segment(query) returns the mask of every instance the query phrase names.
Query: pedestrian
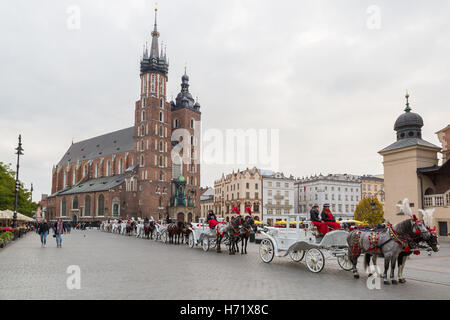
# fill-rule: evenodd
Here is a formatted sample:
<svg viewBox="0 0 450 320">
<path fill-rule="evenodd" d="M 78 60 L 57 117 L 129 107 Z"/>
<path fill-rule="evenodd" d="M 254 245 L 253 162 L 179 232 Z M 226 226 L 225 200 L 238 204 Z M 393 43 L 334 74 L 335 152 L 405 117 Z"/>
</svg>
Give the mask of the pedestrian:
<svg viewBox="0 0 450 320">
<path fill-rule="evenodd" d="M 62 240 L 63 234 L 66 230 L 65 224 L 63 223 L 61 218 L 60 217 L 56 223 L 55 222 L 54 230 L 56 239 L 57 247 L 61 247 L 62 245 Z"/>
<path fill-rule="evenodd" d="M 41 247 L 46 247 L 46 244 L 47 236 L 49 232 L 49 225 L 46 220 L 45 218 L 38 226 L 38 232 L 40 235 L 41 243 Z"/>
</svg>

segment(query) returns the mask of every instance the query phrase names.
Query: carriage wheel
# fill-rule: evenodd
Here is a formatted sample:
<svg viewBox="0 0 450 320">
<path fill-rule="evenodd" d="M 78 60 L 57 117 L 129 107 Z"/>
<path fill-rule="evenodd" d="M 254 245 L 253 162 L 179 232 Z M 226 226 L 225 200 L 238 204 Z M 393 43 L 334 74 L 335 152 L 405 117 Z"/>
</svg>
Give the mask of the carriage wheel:
<svg viewBox="0 0 450 320">
<path fill-rule="evenodd" d="M 189 234 L 188 244 L 190 248 L 193 248 L 194 246 L 194 237 L 192 233 Z"/>
<path fill-rule="evenodd" d="M 204 237 L 202 241 L 202 247 L 203 251 L 207 252 L 209 249 L 209 241 L 208 237 Z"/>
<path fill-rule="evenodd" d="M 300 262 L 303 258 L 305 254 L 306 253 L 302 250 L 291 250 L 289 253 L 290 258 L 294 261 L 296 262 Z"/>
<path fill-rule="evenodd" d="M 343 255 L 345 256 L 338 256 L 337 261 L 339 265 L 343 270 L 348 271 L 352 270 L 353 266 L 353 265 L 350 259 L 349 258 L 348 254 Z"/>
<path fill-rule="evenodd" d="M 318 273 L 322 271 L 324 267 L 325 263 L 325 259 L 323 253 L 318 249 L 314 248 L 307 250 L 305 261 L 306 259 L 306 264 L 309 270 L 314 273 Z"/>
<path fill-rule="evenodd" d="M 272 261 L 274 257 L 274 247 L 272 241 L 269 239 L 263 239 L 260 244 L 259 250 L 259 254 L 262 261 L 266 263 L 268 263 Z"/>
<path fill-rule="evenodd" d="M 166 231 L 164 231 L 161 236 L 161 239 L 163 243 L 167 243 L 168 241 L 168 232 Z"/>
</svg>

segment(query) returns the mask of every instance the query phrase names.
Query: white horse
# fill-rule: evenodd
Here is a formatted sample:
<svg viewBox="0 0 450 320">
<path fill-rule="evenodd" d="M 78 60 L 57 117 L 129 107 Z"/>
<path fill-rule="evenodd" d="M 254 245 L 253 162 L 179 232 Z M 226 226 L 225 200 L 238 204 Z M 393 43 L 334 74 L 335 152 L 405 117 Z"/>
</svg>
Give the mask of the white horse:
<svg viewBox="0 0 450 320">
<path fill-rule="evenodd" d="M 118 224 L 118 220 L 114 220 L 112 224 L 111 232 L 114 233 L 119 233 L 120 231 L 119 226 L 120 228 L 119 222 Z"/>
<path fill-rule="evenodd" d="M 126 231 L 127 222 L 124 219 L 120 225 L 120 233 L 121 235 L 125 235 Z"/>
<path fill-rule="evenodd" d="M 138 223 L 136 225 L 136 237 L 138 238 L 140 238 L 138 237 L 143 238 L 144 234 L 144 225 L 143 220 L 139 219 L 138 218 Z"/>
</svg>

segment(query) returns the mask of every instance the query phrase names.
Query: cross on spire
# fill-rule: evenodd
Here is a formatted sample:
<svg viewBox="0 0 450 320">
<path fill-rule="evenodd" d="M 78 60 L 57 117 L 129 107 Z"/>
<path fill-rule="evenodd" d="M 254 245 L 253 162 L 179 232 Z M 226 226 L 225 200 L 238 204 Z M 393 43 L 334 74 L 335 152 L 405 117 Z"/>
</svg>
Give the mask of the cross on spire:
<svg viewBox="0 0 450 320">
<path fill-rule="evenodd" d="M 409 105 L 409 94 L 407 90 L 405 97 L 406 99 L 406 107 L 404 111 L 406 112 L 410 112 L 412 110 Z"/>
</svg>

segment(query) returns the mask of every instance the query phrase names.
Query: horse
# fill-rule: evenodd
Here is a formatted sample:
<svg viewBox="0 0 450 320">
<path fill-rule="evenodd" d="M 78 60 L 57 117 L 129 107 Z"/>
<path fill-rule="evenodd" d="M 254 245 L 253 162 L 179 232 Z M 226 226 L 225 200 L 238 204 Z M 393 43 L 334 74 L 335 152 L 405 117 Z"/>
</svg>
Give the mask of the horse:
<svg viewBox="0 0 450 320">
<path fill-rule="evenodd" d="M 422 213 L 423 221 L 427 230 L 430 232 L 430 237 L 427 239 L 424 238 L 423 233 L 417 234 L 410 240 L 408 244 L 411 250 L 406 251 L 408 252 L 403 251 L 399 254 L 397 262 L 398 266 L 398 279 L 399 283 L 405 283 L 406 281 L 403 275 L 403 271 L 406 263 L 407 258 L 413 253 L 416 254 L 420 254 L 420 251 L 417 249 L 425 249 L 431 253 L 431 251 L 435 252 L 439 252 L 439 244 L 438 237 L 435 231 L 435 227 L 431 229 L 432 222 L 432 218 L 434 211 L 434 209 L 423 210 L 419 209 L 419 212 Z M 365 264 L 368 265 L 370 258 L 367 253 L 365 256 Z M 372 260 L 374 265 L 376 265 L 376 256 L 373 256 Z"/>
<path fill-rule="evenodd" d="M 222 241 L 224 237 L 227 238 L 229 238 L 229 230 L 230 226 L 228 223 L 224 222 L 220 222 L 215 226 L 216 238 L 216 252 L 220 254 L 221 250 L 220 246 Z"/>
<path fill-rule="evenodd" d="M 408 252 L 410 249 L 410 243 L 421 233 L 424 240 L 430 239 L 430 233 L 421 222 L 415 219 L 408 219 L 396 224 L 394 228 L 389 224 L 383 231 L 370 231 L 354 230 L 350 232 L 347 238 L 348 248 L 348 256 L 353 265 L 352 271 L 355 278 L 359 278 L 357 267 L 357 260 L 361 253 L 367 254 L 365 261 L 365 269 L 368 270 L 368 264 L 370 260 L 370 256 L 382 256 L 385 260 L 384 267 L 385 267 L 383 276 L 385 285 L 390 284 L 387 274 L 390 266 L 391 270 L 390 277 L 393 285 L 399 283 L 395 279 L 395 266 L 399 256 L 403 251 Z M 376 257 L 373 261 L 376 262 Z"/>
<path fill-rule="evenodd" d="M 136 225 L 136 238 L 142 237 L 144 233 L 143 231 L 144 227 L 144 225 L 142 221 L 143 220 L 138 220 L 137 224 Z"/>
<path fill-rule="evenodd" d="M 156 222 L 154 220 L 150 220 L 148 223 L 146 237 L 148 238 L 146 239 L 153 238 L 153 233 L 156 232 Z"/>
<path fill-rule="evenodd" d="M 246 216 L 241 225 L 239 232 L 239 237 L 241 241 L 241 254 L 247 254 L 247 247 L 249 236 L 252 231 L 256 232 L 256 225 L 255 225 L 253 217 L 249 215 L 250 216 Z"/>
<path fill-rule="evenodd" d="M 182 231 L 184 227 L 184 222 L 180 221 L 178 221 L 174 223 L 170 223 L 167 227 L 167 231 L 169 236 L 169 242 L 179 244 Z"/>
<path fill-rule="evenodd" d="M 118 232 L 122 235 L 125 235 L 126 231 L 127 223 L 125 220 L 122 220 L 120 224 L 120 232 Z"/>
<path fill-rule="evenodd" d="M 240 233 L 240 227 L 244 221 L 244 220 L 240 215 L 238 216 L 230 219 L 229 228 L 227 229 L 229 242 L 229 255 L 234 255 L 237 251 L 239 254 L 239 249 L 238 242 L 240 239 L 239 235 Z"/>
<path fill-rule="evenodd" d="M 181 243 L 183 244 L 185 239 L 187 245 L 188 241 L 189 235 L 192 231 L 192 224 L 188 222 L 189 223 L 184 223 L 184 225 L 181 231 L 182 237 Z"/>
</svg>

